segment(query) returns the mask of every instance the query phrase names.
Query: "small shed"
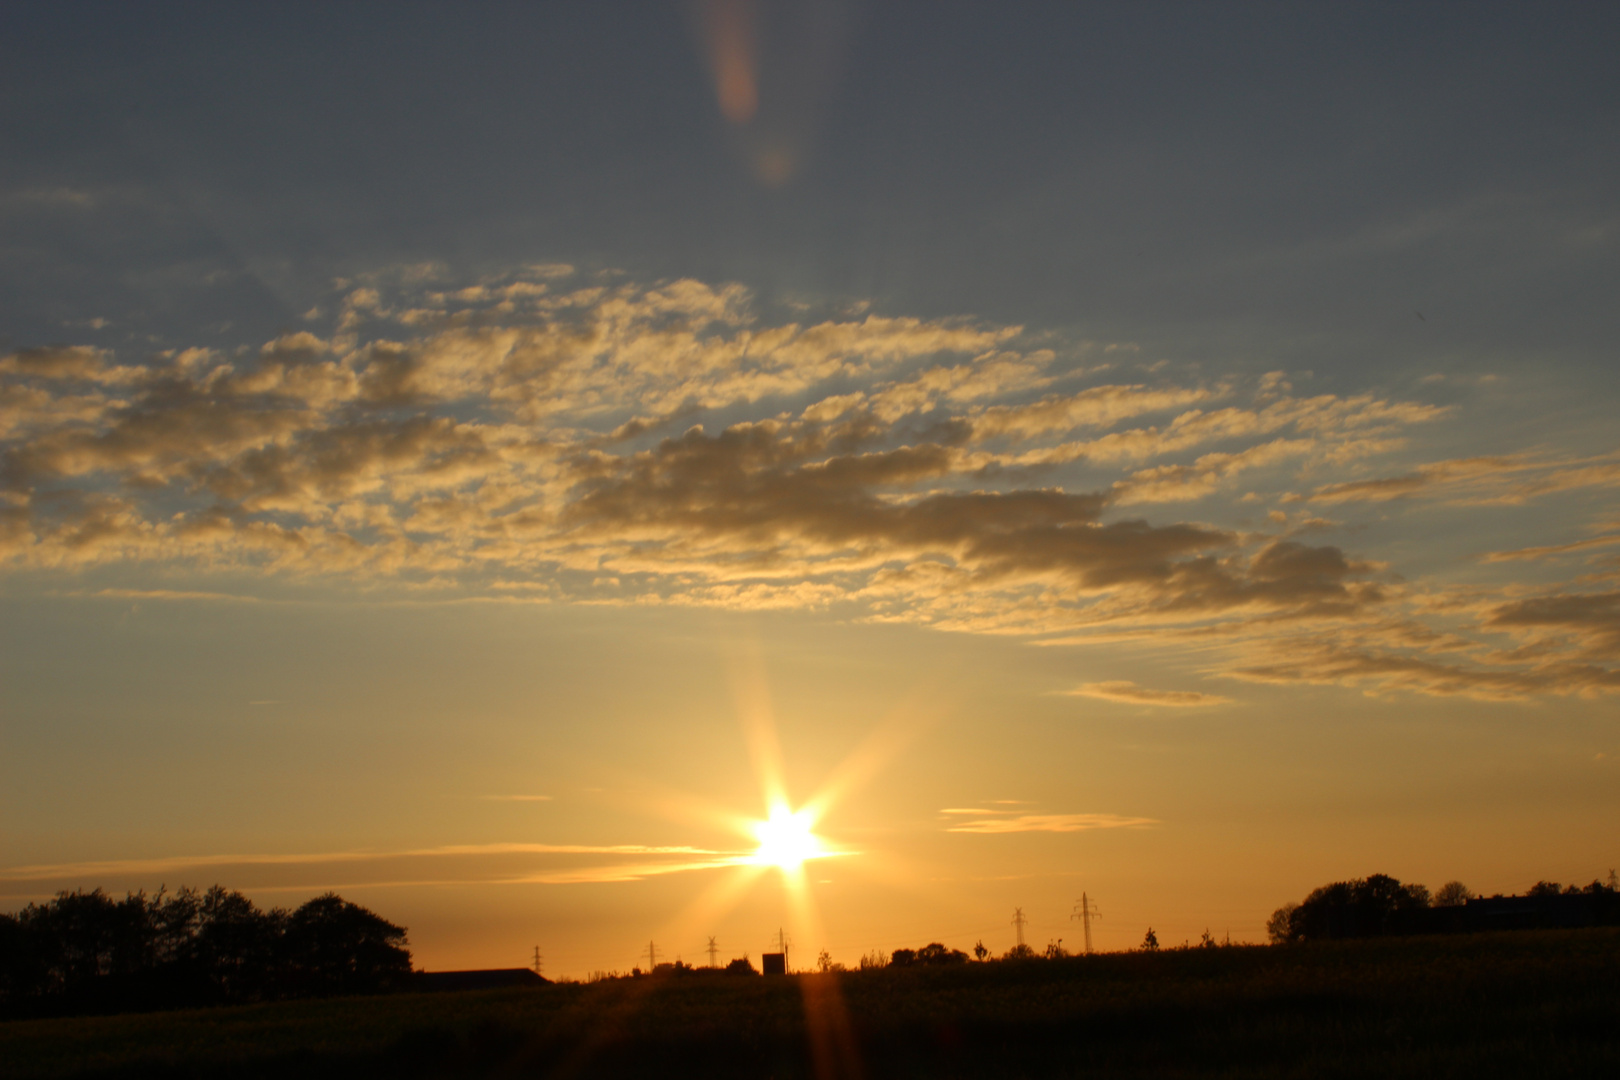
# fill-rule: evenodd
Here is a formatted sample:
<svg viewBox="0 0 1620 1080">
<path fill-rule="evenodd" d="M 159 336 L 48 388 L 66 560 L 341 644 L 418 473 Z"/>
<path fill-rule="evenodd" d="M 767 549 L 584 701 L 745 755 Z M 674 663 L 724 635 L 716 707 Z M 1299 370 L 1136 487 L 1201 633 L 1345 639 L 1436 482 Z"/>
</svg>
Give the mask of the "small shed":
<svg viewBox="0 0 1620 1080">
<path fill-rule="evenodd" d="M 765 975 L 781 975 L 786 974 L 786 954 L 781 952 L 774 953 L 763 953 L 761 957 L 763 973 Z"/>
</svg>

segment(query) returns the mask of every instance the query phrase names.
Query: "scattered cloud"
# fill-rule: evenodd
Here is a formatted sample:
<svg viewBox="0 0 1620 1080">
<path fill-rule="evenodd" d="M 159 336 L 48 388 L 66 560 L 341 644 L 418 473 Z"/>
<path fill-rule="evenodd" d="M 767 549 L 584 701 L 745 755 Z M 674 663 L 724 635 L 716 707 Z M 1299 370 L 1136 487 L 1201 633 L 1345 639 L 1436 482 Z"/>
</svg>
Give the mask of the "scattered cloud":
<svg viewBox="0 0 1620 1080">
<path fill-rule="evenodd" d="M 1339 528 L 1331 520 L 1272 509 L 1261 532 L 1186 512 L 1211 500 L 1380 504 L 1421 498 L 1479 507 L 1516 505 L 1554 491 L 1620 486 L 1620 456 L 1501 455 L 1436 461 L 1366 478 L 1367 462 L 1403 453 L 1411 432 L 1449 416 L 1449 408 L 1372 394 L 1300 396 L 1284 373 L 1212 382 L 1154 364 L 1132 382 L 1093 362 L 1100 347 L 973 320 L 767 309 L 742 287 L 682 280 L 640 285 L 548 265 L 454 286 L 432 265 L 350 280 L 308 314 L 307 328 L 246 349 L 183 348 L 134 359 L 91 345 L 25 347 L 0 355 L 0 570 L 77 577 L 105 567 L 152 567 L 187 587 L 104 588 L 88 595 L 127 600 L 252 601 L 205 579 L 387 586 L 414 602 L 516 601 L 826 611 L 844 617 L 1074 644 L 1152 634 L 1157 640 L 1221 644 L 1212 674 L 1504 696 L 1607 687 L 1613 661 L 1592 585 L 1576 583 L 1509 611 L 1475 599 L 1442 617 L 1472 621 L 1434 634 L 1472 649 L 1446 656 L 1406 638 L 1381 643 L 1380 628 L 1436 617 L 1432 594 L 1400 580 L 1389 566 L 1313 537 Z M 1140 705 L 1213 705 L 1224 698 L 1113 683 L 1088 684 L 1076 693 Z M 1485 562 L 1531 561 L 1609 544 L 1605 539 L 1490 554 Z"/>
<path fill-rule="evenodd" d="M 1141 687 L 1130 681 L 1103 681 L 1083 684 L 1067 694 L 1127 704 L 1181 707 L 1194 707 L 1231 704 L 1233 699 L 1217 695 L 1188 691 L 1157 690 Z"/>
<path fill-rule="evenodd" d="M 1591 550 L 1620 544 L 1620 535 L 1605 535 L 1558 545 L 1532 547 L 1506 551 L 1488 553 L 1481 557 L 1481 561 L 1487 563 L 1518 561 L 1537 561 L 1556 557 L 1562 555 Z"/>
<path fill-rule="evenodd" d="M 1130 817 L 1113 814 L 1081 813 L 1077 814 L 1024 815 L 961 822 L 944 830 L 950 832 L 986 834 L 997 834 L 1031 832 L 1054 832 L 1063 833 L 1103 829 L 1144 827 L 1160 824 L 1154 818 Z"/>
<path fill-rule="evenodd" d="M 73 594 L 103 599 L 146 601 L 182 601 L 260 603 L 262 599 L 250 595 L 194 590 L 105 588 L 90 592 L 80 592 Z"/>
<path fill-rule="evenodd" d="M 1611 454 L 1586 458 L 1546 458 L 1527 455 L 1455 459 L 1427 464 L 1403 475 L 1331 484 L 1318 487 L 1309 500 L 1316 503 L 1383 502 L 1412 497 L 1436 499 L 1458 504 L 1516 505 L 1559 492 L 1594 487 L 1620 487 L 1620 460 Z"/>
</svg>

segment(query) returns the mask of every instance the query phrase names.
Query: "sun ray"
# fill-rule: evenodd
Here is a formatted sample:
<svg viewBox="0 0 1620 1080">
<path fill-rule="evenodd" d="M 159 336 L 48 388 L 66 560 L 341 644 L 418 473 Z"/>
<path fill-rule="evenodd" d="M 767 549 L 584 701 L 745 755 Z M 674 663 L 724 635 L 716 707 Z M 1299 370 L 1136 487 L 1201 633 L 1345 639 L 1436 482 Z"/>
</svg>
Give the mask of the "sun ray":
<svg viewBox="0 0 1620 1080">
<path fill-rule="evenodd" d="M 852 791 L 863 785 L 893 760 L 927 728 L 940 720 L 946 710 L 935 691 L 919 687 L 886 715 L 858 746 L 841 761 L 806 804 L 815 820 L 819 820 Z"/>
<path fill-rule="evenodd" d="M 749 640 L 741 647 L 740 654 L 732 657 L 729 674 L 739 720 L 765 805 L 769 807 L 786 802 L 783 759 L 763 657 L 757 640 Z"/>
</svg>

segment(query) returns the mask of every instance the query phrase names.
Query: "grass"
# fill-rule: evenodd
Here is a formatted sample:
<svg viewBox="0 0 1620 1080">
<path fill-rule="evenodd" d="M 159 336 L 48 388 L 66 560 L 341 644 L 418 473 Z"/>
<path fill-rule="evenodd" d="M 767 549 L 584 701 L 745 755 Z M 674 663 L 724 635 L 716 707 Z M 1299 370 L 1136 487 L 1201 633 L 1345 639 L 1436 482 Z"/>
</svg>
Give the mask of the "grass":
<svg viewBox="0 0 1620 1080">
<path fill-rule="evenodd" d="M 765 979 L 704 976 L 495 991 L 336 999 L 153 1014 L 0 1023 L 0 1076 L 22 1080 L 51 1077 L 490 1076 L 817 1076 L 805 1010 L 835 986 L 848 1022 L 850 1053 L 822 1059 L 872 1077 L 1000 1076 L 1199 1077 L 1454 1077 L 1620 1075 L 1620 930 L 1602 929 L 1102 955 L 1075 959 Z"/>
</svg>

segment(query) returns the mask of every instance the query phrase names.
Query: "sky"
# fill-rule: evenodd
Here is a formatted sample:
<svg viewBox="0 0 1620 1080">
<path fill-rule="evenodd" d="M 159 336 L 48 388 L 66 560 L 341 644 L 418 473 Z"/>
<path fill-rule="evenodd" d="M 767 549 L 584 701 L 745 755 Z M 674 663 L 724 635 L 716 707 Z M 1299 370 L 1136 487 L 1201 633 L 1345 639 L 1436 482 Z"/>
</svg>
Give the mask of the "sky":
<svg viewBox="0 0 1620 1080">
<path fill-rule="evenodd" d="M 1214 938 L 1260 942 L 1270 911 L 1324 883 L 1376 873 L 1490 894 L 1602 877 L 1620 861 L 1620 364 L 1620 9 L 1600 4 L 977 4 L 718 0 L 688 4 L 7 4 L 0 28 L 0 910 L 74 890 L 224 885 L 281 907 L 333 889 L 407 927 L 419 967 L 522 967 L 578 978 L 660 959 L 757 956 L 788 935 L 794 966 L 937 942 L 1004 953 L 1017 939 L 1080 947 L 1079 898 L 1095 901 L 1097 949 Z"/>
</svg>

